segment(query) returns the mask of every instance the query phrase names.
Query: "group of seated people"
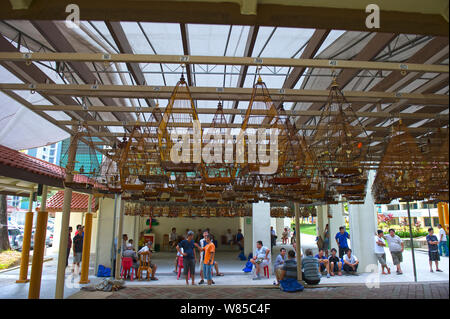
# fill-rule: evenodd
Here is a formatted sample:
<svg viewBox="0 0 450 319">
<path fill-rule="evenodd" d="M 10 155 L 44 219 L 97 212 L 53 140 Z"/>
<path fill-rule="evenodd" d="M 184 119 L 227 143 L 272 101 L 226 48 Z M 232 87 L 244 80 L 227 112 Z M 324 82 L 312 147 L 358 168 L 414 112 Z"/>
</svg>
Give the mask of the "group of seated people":
<svg viewBox="0 0 450 319">
<path fill-rule="evenodd" d="M 152 254 L 153 252 L 151 248 L 153 243 L 149 241 L 142 247 L 136 252 L 134 248 L 132 239 L 128 239 L 126 234 L 123 235 L 122 256 L 124 258 L 132 258 L 132 268 L 136 269 L 136 272 L 139 278 L 140 275 L 138 271 L 140 267 L 140 255 L 148 255 L 147 258 L 148 265 L 151 271 L 151 275 L 149 279 L 152 280 L 159 280 L 155 276 L 157 268 L 157 265 L 153 264 L 151 261 Z"/>
<path fill-rule="evenodd" d="M 345 254 L 342 259 L 337 256 L 337 250 L 333 248 L 330 256 L 326 256 L 323 249 L 319 249 L 318 255 L 313 256 L 312 248 L 305 251 L 305 256 L 302 256 L 302 278 L 307 284 L 314 285 L 318 284 L 323 274 L 326 274 L 327 278 L 337 275 L 341 276 L 343 271 L 346 273 L 353 275 L 357 275 L 357 271 L 359 262 L 356 256 L 352 254 L 352 251 L 349 247 L 345 252 Z M 293 276 L 293 264 L 295 261 L 295 278 L 297 278 L 297 262 L 294 260 L 296 251 L 290 250 L 286 257 L 286 249 L 281 247 L 280 253 L 277 257 L 274 266 L 277 284 L 285 277 L 287 272 Z"/>
</svg>

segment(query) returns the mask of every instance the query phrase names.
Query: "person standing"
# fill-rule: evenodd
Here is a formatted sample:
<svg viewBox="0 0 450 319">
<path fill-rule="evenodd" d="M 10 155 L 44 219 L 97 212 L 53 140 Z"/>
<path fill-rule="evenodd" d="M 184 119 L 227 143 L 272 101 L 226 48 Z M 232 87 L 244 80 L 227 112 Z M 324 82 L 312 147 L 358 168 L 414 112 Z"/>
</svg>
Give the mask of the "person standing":
<svg viewBox="0 0 450 319">
<path fill-rule="evenodd" d="M 384 248 L 386 245 L 386 243 L 383 237 L 383 231 L 381 230 L 377 230 L 377 236 L 375 236 L 375 240 L 374 251 L 377 258 L 382 268 L 382 274 L 390 274 L 390 269 L 387 265 L 386 260 L 386 256 Z M 384 270 L 386 267 L 387 273 Z"/>
<path fill-rule="evenodd" d="M 67 247 L 66 264 L 66 268 L 68 265 L 68 260 L 70 255 L 70 251 L 72 247 L 72 240 L 71 235 L 72 231 L 72 227 L 69 227 L 68 243 Z"/>
<path fill-rule="evenodd" d="M 239 247 L 240 251 L 243 251 L 244 249 L 244 237 L 242 233 L 242 230 L 240 229 L 238 229 L 238 231 L 236 235 L 236 242 Z"/>
<path fill-rule="evenodd" d="M 271 241 L 271 250 L 276 244 L 276 240 L 277 238 L 275 230 L 274 231 L 273 226 L 270 227 Z"/>
<path fill-rule="evenodd" d="M 171 233 L 169 235 L 169 247 L 171 248 L 175 248 L 177 244 L 177 240 L 178 236 L 176 232 L 176 227 L 172 228 Z"/>
<path fill-rule="evenodd" d="M 445 256 L 448 257 L 449 257 L 449 250 L 447 244 L 447 235 L 444 229 L 441 224 L 438 224 L 437 226 L 439 230 L 439 255 L 442 256 L 444 251 Z"/>
<path fill-rule="evenodd" d="M 199 246 L 197 246 L 199 250 L 204 252 L 203 271 L 204 276 L 207 280 L 207 284 L 210 285 L 212 284 L 212 269 L 214 261 L 215 249 L 215 247 L 211 240 L 211 238 L 210 234 L 206 234 L 206 236 L 204 237 L 206 244 L 203 248 Z"/>
<path fill-rule="evenodd" d="M 329 252 L 330 246 L 329 248 L 330 242 L 329 226 L 330 225 L 326 224 L 323 234 L 323 247 L 325 254 L 326 258 L 327 257 L 329 256 Z"/>
<path fill-rule="evenodd" d="M 339 227 L 339 232 L 336 234 L 335 239 L 337 243 L 339 250 L 339 258 L 343 258 L 344 255 L 349 247 L 348 246 L 348 239 L 350 239 L 350 236 L 348 232 L 346 231 L 344 226 L 340 226 L 342 227 Z"/>
<path fill-rule="evenodd" d="M 78 231 L 78 232 L 73 239 L 73 266 L 72 273 L 76 272 L 75 271 L 76 266 L 78 266 L 79 274 L 81 274 L 81 270 L 80 265 L 82 257 L 83 243 L 83 237 L 81 231 Z"/>
<path fill-rule="evenodd" d="M 426 239 L 428 246 L 429 260 L 430 272 L 433 272 L 432 265 L 433 260 L 435 263 L 436 268 L 436 272 L 444 272 L 440 269 L 439 269 L 438 265 L 440 258 L 438 248 L 438 243 L 439 243 L 438 239 L 435 234 L 434 236 L 434 231 L 432 227 L 431 226 L 428 230 L 428 234 L 429 233 L 426 237 Z"/>
<path fill-rule="evenodd" d="M 191 277 L 192 285 L 195 285 L 195 265 L 196 259 L 195 246 L 201 247 L 195 243 L 194 238 L 194 231 L 188 231 L 186 239 L 182 240 L 177 246 L 177 251 L 183 255 L 183 263 L 184 273 L 187 285 L 189 285 L 189 274 Z M 180 251 L 182 247 L 183 251 Z"/>
<path fill-rule="evenodd" d="M 288 239 L 289 233 L 288 228 L 285 227 L 283 232 L 282 233 L 282 243 L 283 245 L 288 243 Z"/>
<path fill-rule="evenodd" d="M 402 254 L 404 250 L 404 244 L 400 237 L 395 234 L 395 230 L 393 229 L 389 229 L 389 235 L 385 236 L 384 238 L 388 243 L 389 249 L 391 253 L 392 259 L 394 264 L 397 268 L 397 275 L 399 275 L 403 274 L 402 270 L 400 265 L 403 260 L 403 256 Z"/>
</svg>

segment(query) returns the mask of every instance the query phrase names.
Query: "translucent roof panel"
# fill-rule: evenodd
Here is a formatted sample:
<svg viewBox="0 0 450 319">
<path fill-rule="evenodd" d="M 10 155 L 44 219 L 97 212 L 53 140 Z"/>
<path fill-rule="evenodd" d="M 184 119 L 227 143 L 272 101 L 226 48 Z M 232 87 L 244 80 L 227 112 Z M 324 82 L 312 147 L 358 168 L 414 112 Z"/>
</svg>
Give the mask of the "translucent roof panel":
<svg viewBox="0 0 450 319">
<path fill-rule="evenodd" d="M 313 29 L 283 28 L 276 28 L 269 41 L 269 37 L 274 28 L 261 27 L 258 36 L 253 54 L 253 56 L 286 58 L 290 58 L 295 55 L 298 51 L 310 38 L 313 34 L 315 30 Z M 264 42 L 265 39 L 267 43 Z"/>
<path fill-rule="evenodd" d="M 141 23 L 142 27 L 153 46 L 157 54 L 174 55 L 183 55 L 182 40 L 181 35 L 180 28 L 179 24 L 171 23 Z M 127 33 L 127 30 L 124 31 Z"/>
<path fill-rule="evenodd" d="M 188 24 L 187 27 L 189 38 L 190 51 L 191 55 L 199 55 L 206 56 L 210 55 L 215 56 L 223 56 L 225 52 L 226 44 L 227 39 L 230 26 L 224 25 L 210 25 L 192 24 Z"/>
</svg>

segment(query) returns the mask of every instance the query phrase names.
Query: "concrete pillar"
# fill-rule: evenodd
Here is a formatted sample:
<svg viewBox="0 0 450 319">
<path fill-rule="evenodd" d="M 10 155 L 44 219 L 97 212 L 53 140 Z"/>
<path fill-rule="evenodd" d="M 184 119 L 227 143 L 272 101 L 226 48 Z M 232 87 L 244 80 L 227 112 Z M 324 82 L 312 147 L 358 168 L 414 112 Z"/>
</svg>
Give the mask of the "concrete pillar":
<svg viewBox="0 0 450 319">
<path fill-rule="evenodd" d="M 243 233 L 244 235 L 244 253 L 247 257 L 250 253 L 253 253 L 253 224 L 252 217 L 244 217 Z"/>
<path fill-rule="evenodd" d="M 37 214 L 37 218 L 36 229 L 34 239 L 32 266 L 30 278 L 30 283 L 29 290 L 28 299 L 39 299 L 40 293 L 43 263 L 45 243 L 48 217 L 48 213 L 46 208 L 47 194 L 47 185 L 43 185 L 40 208 Z"/>
<path fill-rule="evenodd" d="M 375 170 L 369 172 L 364 204 L 358 205 L 349 205 L 350 242 L 352 250 L 359 260 L 359 269 L 361 272 L 365 272 L 368 265 L 377 265 L 377 259 L 374 252 L 374 237 L 376 233 L 377 227 L 374 216 L 377 214 L 371 190 L 375 174 Z"/>
<path fill-rule="evenodd" d="M 329 219 L 330 239 L 330 247 L 335 249 L 338 250 L 338 247 L 335 238 L 336 235 L 339 231 L 339 227 L 344 226 L 345 228 L 345 224 L 344 209 L 343 203 L 339 203 L 337 204 L 331 205 L 330 204 L 328 208 L 332 217 Z"/>
<path fill-rule="evenodd" d="M 89 193 L 88 207 L 88 211 L 85 215 L 85 224 L 84 222 L 85 228 L 83 242 L 83 249 L 82 258 L 81 273 L 80 284 L 86 284 L 90 282 L 88 278 L 89 273 L 90 251 L 91 246 L 92 228 L 92 205 L 93 195 Z"/>
<path fill-rule="evenodd" d="M 124 209 L 124 202 L 122 199 L 122 195 L 119 195 L 118 198 L 117 206 L 119 218 L 118 223 L 117 241 L 116 254 L 115 277 L 116 279 L 120 279 L 121 258 L 122 250 L 122 237 L 123 231 Z"/>
<path fill-rule="evenodd" d="M 275 229 L 277 237 L 277 242 L 280 242 L 281 244 L 282 238 L 282 234 L 284 231 L 284 226 L 285 218 L 276 218 L 276 227 Z"/>
<path fill-rule="evenodd" d="M 256 241 L 262 241 L 263 245 L 269 249 L 271 248 L 270 241 L 270 203 L 260 202 L 252 204 L 252 232 L 253 236 L 252 247 L 252 252 L 254 253 L 256 249 Z M 271 271 L 271 263 L 269 263 L 269 268 Z M 271 257 L 271 254 L 269 254 L 269 261 Z"/>
<path fill-rule="evenodd" d="M 33 191 L 31 191 L 29 198 L 29 208 L 26 214 L 25 218 L 24 231 L 22 248 L 21 257 L 21 261 L 19 278 L 15 283 L 25 283 L 29 281 L 27 278 L 28 274 L 29 257 L 31 242 L 32 233 L 33 215 Z"/>
<path fill-rule="evenodd" d="M 294 204 L 295 218 L 295 222 L 296 242 L 296 250 L 297 270 L 297 277 L 298 281 L 303 283 L 302 280 L 302 261 L 301 250 L 302 252 L 301 245 L 300 225 L 299 210 L 299 204 L 295 202 Z"/>
<path fill-rule="evenodd" d="M 326 222 L 323 221 L 326 220 L 327 222 L 327 217 L 326 212 L 323 205 L 315 207 L 317 211 L 316 224 L 316 232 L 317 236 L 322 236 L 322 239 L 324 239 L 323 236 L 324 229 Z"/>
</svg>

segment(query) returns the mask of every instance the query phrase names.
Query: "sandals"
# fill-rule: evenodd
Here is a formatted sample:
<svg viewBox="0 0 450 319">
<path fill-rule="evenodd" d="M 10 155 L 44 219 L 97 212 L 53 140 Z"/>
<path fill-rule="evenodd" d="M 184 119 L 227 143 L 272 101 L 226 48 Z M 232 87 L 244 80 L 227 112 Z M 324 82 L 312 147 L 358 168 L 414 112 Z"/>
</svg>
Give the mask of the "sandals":
<svg viewBox="0 0 450 319">
<path fill-rule="evenodd" d="M 224 276 L 224 274 L 222 273 L 217 273 L 216 277 L 217 276 Z"/>
<path fill-rule="evenodd" d="M 155 277 L 151 277 L 150 280 L 154 281 L 159 280 L 159 279 Z"/>
</svg>

